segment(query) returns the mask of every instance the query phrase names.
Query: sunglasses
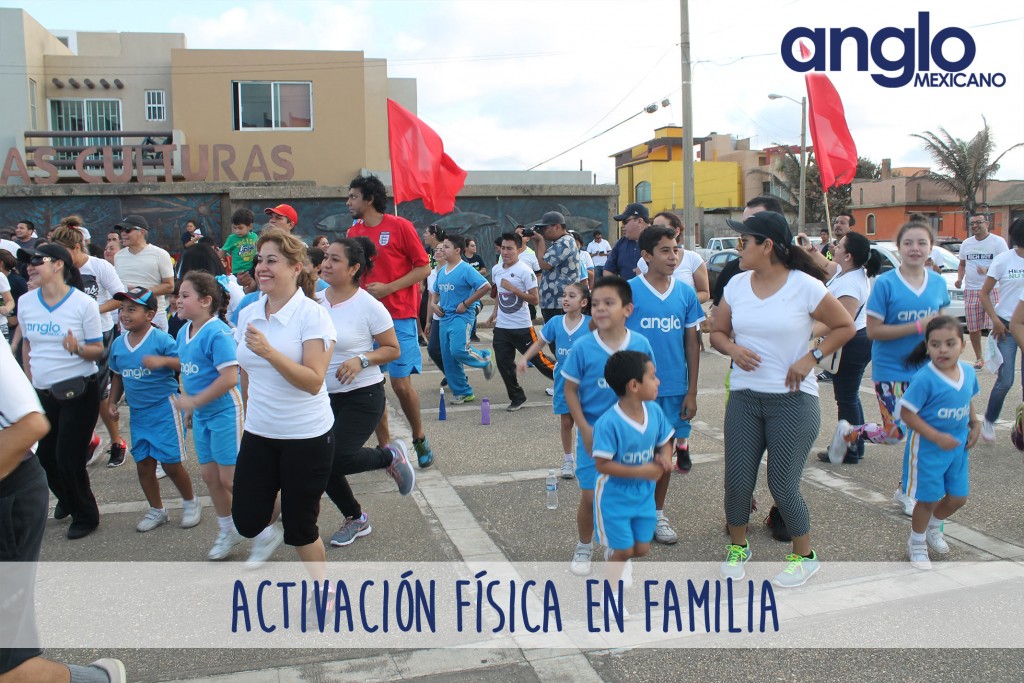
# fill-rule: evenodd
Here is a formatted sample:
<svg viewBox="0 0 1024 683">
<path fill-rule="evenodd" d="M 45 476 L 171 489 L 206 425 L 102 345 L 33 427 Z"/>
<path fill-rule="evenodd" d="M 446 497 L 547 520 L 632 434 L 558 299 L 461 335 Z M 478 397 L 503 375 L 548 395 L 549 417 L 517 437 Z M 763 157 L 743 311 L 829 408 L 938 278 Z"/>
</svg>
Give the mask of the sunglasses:
<svg viewBox="0 0 1024 683">
<path fill-rule="evenodd" d="M 37 267 L 53 260 L 51 257 L 41 255 L 37 255 L 30 258 L 29 265 Z"/>
</svg>

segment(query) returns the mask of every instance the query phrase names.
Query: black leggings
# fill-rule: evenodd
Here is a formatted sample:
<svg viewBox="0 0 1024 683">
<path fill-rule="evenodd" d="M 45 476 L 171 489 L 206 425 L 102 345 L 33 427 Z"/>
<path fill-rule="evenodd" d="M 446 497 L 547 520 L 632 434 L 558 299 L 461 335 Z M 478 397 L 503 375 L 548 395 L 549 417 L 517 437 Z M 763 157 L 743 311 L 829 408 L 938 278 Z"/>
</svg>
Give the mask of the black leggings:
<svg viewBox="0 0 1024 683">
<path fill-rule="evenodd" d="M 278 492 L 281 496 L 281 511 L 285 543 L 292 546 L 306 546 L 320 538 L 317 523 L 320 507 L 320 500 L 330 475 L 334 452 L 333 428 L 320 436 L 303 439 L 273 439 L 243 432 L 234 475 L 232 514 L 235 526 L 244 537 L 253 538 L 270 524 Z"/>
<path fill-rule="evenodd" d="M 392 463 L 392 453 L 386 449 L 363 447 L 367 440 L 374 432 L 383 414 L 385 407 L 384 382 L 350 391 L 330 394 L 331 407 L 335 417 L 334 429 L 335 441 L 333 466 L 325 491 L 345 517 L 356 518 L 362 515 L 361 507 L 353 493 L 345 475 L 386 468 Z"/>
</svg>

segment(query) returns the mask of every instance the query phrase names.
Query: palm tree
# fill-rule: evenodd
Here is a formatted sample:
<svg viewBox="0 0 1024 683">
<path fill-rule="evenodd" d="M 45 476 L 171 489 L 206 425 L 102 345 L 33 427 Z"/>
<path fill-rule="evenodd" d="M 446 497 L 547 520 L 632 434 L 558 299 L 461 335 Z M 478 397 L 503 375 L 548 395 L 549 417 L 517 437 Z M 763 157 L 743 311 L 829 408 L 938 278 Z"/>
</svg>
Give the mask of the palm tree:
<svg viewBox="0 0 1024 683">
<path fill-rule="evenodd" d="M 938 135 L 930 131 L 911 135 L 922 140 L 925 148 L 938 167 L 940 172 L 930 172 L 927 177 L 957 195 L 965 212 L 970 215 L 976 212 L 978 203 L 977 196 L 989 180 L 999 169 L 999 162 L 1004 155 L 1024 144 L 1018 143 L 1007 149 L 992 161 L 995 143 L 990 127 L 983 116 L 983 128 L 969 141 L 954 138 L 946 129 L 940 127 Z"/>
</svg>

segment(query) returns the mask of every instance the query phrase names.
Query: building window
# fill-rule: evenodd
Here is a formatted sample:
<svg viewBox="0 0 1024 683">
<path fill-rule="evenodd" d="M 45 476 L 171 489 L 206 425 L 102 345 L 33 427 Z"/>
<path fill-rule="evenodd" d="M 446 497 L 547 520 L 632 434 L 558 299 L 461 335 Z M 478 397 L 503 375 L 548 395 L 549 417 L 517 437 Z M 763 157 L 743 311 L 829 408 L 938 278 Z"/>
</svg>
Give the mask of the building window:
<svg viewBox="0 0 1024 683">
<path fill-rule="evenodd" d="M 121 131 L 121 101 L 116 99 L 52 99 L 50 103 L 50 131 L 85 132 Z M 85 138 L 53 138 L 51 144 L 55 146 L 89 146 L 122 145 L 122 138 L 98 135 Z M 74 159 L 74 152 L 58 152 L 57 159 Z M 121 158 L 121 151 L 115 151 L 114 158 Z"/>
<path fill-rule="evenodd" d="M 146 121 L 166 121 L 166 95 L 164 90 L 145 90 L 145 117 Z"/>
<path fill-rule="evenodd" d="M 312 82 L 233 81 L 234 130 L 257 130 L 278 129 L 313 130 L 312 111 Z"/>
<path fill-rule="evenodd" d="M 33 79 L 29 79 L 29 100 L 30 122 L 30 126 L 32 130 L 38 130 L 37 92 L 37 83 Z"/>
<path fill-rule="evenodd" d="M 891 188 L 891 203 L 895 203 L 896 201 L 896 189 L 894 184 Z"/>
<path fill-rule="evenodd" d="M 641 203 L 649 203 L 652 201 L 651 196 L 651 184 L 645 180 L 636 185 L 635 192 L 635 201 Z"/>
<path fill-rule="evenodd" d="M 874 214 L 868 214 L 866 221 L 866 235 L 876 235 L 876 218 Z"/>
<path fill-rule="evenodd" d="M 862 205 L 864 204 L 864 190 L 863 188 L 859 188 L 859 204 Z"/>
<path fill-rule="evenodd" d="M 772 195 L 772 185 L 771 181 L 762 181 L 762 195 Z"/>
</svg>

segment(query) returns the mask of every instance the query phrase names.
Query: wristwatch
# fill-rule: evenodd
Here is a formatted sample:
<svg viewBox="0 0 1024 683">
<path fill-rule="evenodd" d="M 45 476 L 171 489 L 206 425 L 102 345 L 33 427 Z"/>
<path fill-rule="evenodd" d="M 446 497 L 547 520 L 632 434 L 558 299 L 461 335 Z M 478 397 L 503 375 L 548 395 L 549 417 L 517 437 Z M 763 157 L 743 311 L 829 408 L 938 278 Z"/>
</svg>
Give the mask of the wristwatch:
<svg viewBox="0 0 1024 683">
<path fill-rule="evenodd" d="M 815 362 L 819 362 L 823 359 L 823 354 L 820 348 L 814 348 L 811 352 L 812 357 L 814 358 Z"/>
<path fill-rule="evenodd" d="M 364 370 L 370 366 L 370 362 L 366 355 L 360 353 L 357 357 L 361 364 L 361 366 Z"/>
</svg>

